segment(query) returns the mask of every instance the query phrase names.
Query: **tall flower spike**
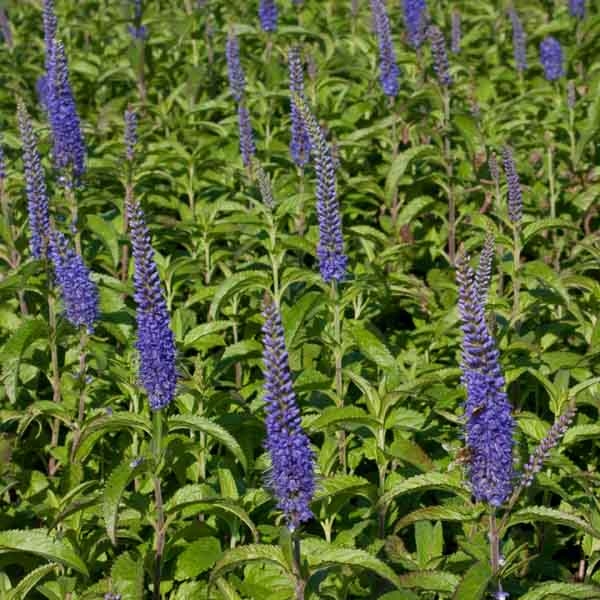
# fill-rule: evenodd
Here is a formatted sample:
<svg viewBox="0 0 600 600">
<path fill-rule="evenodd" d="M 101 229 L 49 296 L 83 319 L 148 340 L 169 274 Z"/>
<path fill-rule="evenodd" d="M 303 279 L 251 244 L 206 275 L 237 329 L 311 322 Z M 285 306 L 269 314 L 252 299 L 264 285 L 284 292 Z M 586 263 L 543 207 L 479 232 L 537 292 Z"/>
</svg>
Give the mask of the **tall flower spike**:
<svg viewBox="0 0 600 600">
<path fill-rule="evenodd" d="M 530 457 L 526 465 L 524 466 L 521 478 L 521 485 L 526 488 L 532 484 L 536 474 L 540 472 L 545 462 L 549 457 L 551 450 L 557 446 L 573 421 L 576 413 L 576 407 L 574 404 L 569 406 L 565 412 L 558 418 Z"/>
<path fill-rule="evenodd" d="M 492 266 L 495 253 L 495 240 L 493 234 L 488 232 L 485 239 L 484 246 L 481 253 L 477 270 L 475 276 L 475 285 L 478 298 L 479 297 L 482 308 L 485 309 L 487 302 L 492 273 Z"/>
<path fill-rule="evenodd" d="M 380 64 L 380 82 L 386 96 L 390 98 L 395 98 L 399 91 L 399 84 L 398 79 L 400 71 L 396 61 L 396 57 L 391 35 L 391 28 L 384 0 L 371 0 L 371 8 L 373 19 L 375 33 L 378 40 Z"/>
<path fill-rule="evenodd" d="M 514 58 L 517 70 L 521 72 L 525 71 L 528 67 L 526 53 L 526 35 L 519 16 L 514 7 L 509 8 L 509 16 L 512 26 L 513 50 Z"/>
<path fill-rule="evenodd" d="M 452 78 L 450 74 L 448 56 L 446 46 L 446 41 L 443 32 L 436 26 L 430 26 L 427 30 L 427 36 L 430 42 L 434 63 L 434 67 L 440 86 L 449 87 L 452 83 Z"/>
<path fill-rule="evenodd" d="M 569 11 L 572 16 L 579 19 L 583 19 L 585 16 L 585 0 L 569 0 Z"/>
<path fill-rule="evenodd" d="M 452 53 L 457 54 L 460 52 L 461 40 L 461 15 L 459 11 L 455 9 L 452 13 L 452 26 L 451 49 Z"/>
<path fill-rule="evenodd" d="M 345 278 L 347 267 L 347 258 L 344 252 L 344 248 L 340 210 L 336 189 L 336 177 L 330 148 L 326 141 L 324 134 L 316 119 L 303 99 L 298 96 L 293 97 L 298 106 L 311 140 L 311 151 L 313 156 L 317 178 L 316 196 L 317 200 L 316 205 L 319 227 L 319 240 L 317 250 L 317 257 L 322 278 L 326 283 L 335 280 L 339 282 Z"/>
<path fill-rule="evenodd" d="M 496 152 L 492 152 L 489 157 L 488 162 L 489 172 L 495 184 L 499 183 L 499 175 L 500 175 Z"/>
<path fill-rule="evenodd" d="M 459 286 L 459 312 L 462 323 L 463 338 L 461 367 L 462 371 L 462 382 L 468 392 L 465 407 L 465 437 L 471 456 L 468 472 L 472 490 L 477 501 L 484 501 L 493 506 L 500 506 L 511 494 L 513 471 L 513 438 L 514 422 L 511 412 L 511 407 L 504 389 L 504 381 L 499 362 L 499 353 L 486 323 L 485 312 L 476 282 L 476 276 L 469 264 L 468 258 L 461 252 L 457 262 L 457 279 Z"/>
<path fill-rule="evenodd" d="M 10 51 L 14 48 L 14 42 L 11 28 L 9 20 L 5 9 L 0 7 L 0 31 L 5 42 Z"/>
<path fill-rule="evenodd" d="M 94 324 L 98 317 L 98 293 L 96 285 L 91 279 L 89 270 L 84 263 L 83 259 L 70 245 L 66 237 L 61 233 L 56 231 L 50 234 L 49 251 L 49 256 L 53 264 L 56 281 L 61 294 L 67 318 L 75 327 L 85 327 L 90 334 L 93 330 Z"/>
<path fill-rule="evenodd" d="M 522 192 L 519 178 L 514 160 L 512 148 L 505 146 L 502 151 L 503 164 L 508 186 L 508 211 L 511 222 L 515 224 L 520 222 L 522 217 L 523 207 Z"/>
<path fill-rule="evenodd" d="M 553 36 L 547 36 L 540 44 L 540 61 L 544 70 L 545 78 L 549 81 L 555 81 L 564 75 L 563 52 L 560 43 Z"/>
<path fill-rule="evenodd" d="M 50 85 L 49 75 L 52 65 L 54 48 L 54 44 L 57 32 L 57 19 L 54 9 L 54 0 L 44 0 L 43 5 L 43 20 L 45 53 L 45 74 L 39 77 L 36 86 L 39 101 L 44 110 L 48 111 L 48 96 L 49 90 L 48 86 Z"/>
<path fill-rule="evenodd" d="M 226 43 L 226 58 L 229 82 L 232 95 L 237 102 L 241 102 L 245 92 L 246 83 L 243 69 L 241 65 L 239 43 L 237 37 L 233 31 L 230 31 Z"/>
<path fill-rule="evenodd" d="M 139 379 L 141 384 L 147 392 L 151 409 L 155 411 L 165 408 L 175 397 L 177 381 L 176 356 L 174 337 L 170 327 L 170 321 L 166 303 L 163 294 L 159 274 L 154 258 L 154 253 L 144 215 L 138 201 L 131 197 L 126 206 L 135 271 L 134 276 L 134 297 L 136 304 L 137 338 L 136 347 L 140 356 Z"/>
<path fill-rule="evenodd" d="M 300 50 L 297 46 L 290 48 L 288 53 L 289 85 L 292 96 L 290 108 L 291 124 L 291 133 L 290 152 L 293 160 L 298 167 L 303 168 L 308 163 L 310 155 L 310 140 L 301 115 L 297 106 L 293 98 L 293 93 L 304 98 L 304 77 L 302 60 Z"/>
<path fill-rule="evenodd" d="M 55 168 L 65 175 L 69 175 L 75 184 L 80 183 L 85 171 L 86 150 L 79 119 L 71 86 L 69 81 L 67 60 L 63 43 L 55 40 L 50 69 L 48 73 L 47 92 L 48 111 L 53 141 L 53 160 Z"/>
<path fill-rule="evenodd" d="M 0 180 L 4 181 L 6 178 L 6 168 L 5 157 L 4 148 L 0 139 Z"/>
<path fill-rule="evenodd" d="M 424 41 L 427 24 L 427 6 L 425 0 L 403 0 L 404 21 L 407 32 L 410 45 L 416 49 L 420 47 Z"/>
<path fill-rule="evenodd" d="M 135 110 L 132 106 L 128 106 L 124 114 L 125 130 L 124 138 L 126 150 L 126 157 L 127 161 L 132 162 L 135 156 L 135 148 L 137 144 L 137 114 Z"/>
<path fill-rule="evenodd" d="M 266 321 L 263 326 L 264 392 L 267 437 L 265 445 L 271 460 L 271 470 L 268 477 L 268 486 L 272 489 L 277 500 L 277 506 L 284 514 L 288 528 L 293 531 L 303 522 L 308 521 L 312 516 L 310 505 L 315 489 L 313 455 L 308 438 L 301 426 L 301 417 L 293 387 L 283 329 L 278 308 L 274 301 L 266 302 L 263 315 Z"/>
<path fill-rule="evenodd" d="M 244 104 L 239 104 L 238 109 L 239 132 L 240 140 L 240 149 L 242 160 L 244 167 L 249 167 L 256 152 L 253 136 L 252 128 L 249 111 Z"/>
<path fill-rule="evenodd" d="M 261 27 L 265 32 L 270 33 L 275 32 L 277 28 L 278 12 L 277 6 L 275 0 L 260 0 L 259 9 L 259 16 Z"/>
<path fill-rule="evenodd" d="M 256 176 L 258 181 L 260 194 L 263 202 L 266 207 L 271 211 L 273 210 L 275 205 L 271 183 L 268 175 L 260 164 L 256 164 Z"/>
<path fill-rule="evenodd" d="M 23 147 L 23 158 L 28 206 L 30 237 L 30 247 L 32 255 L 37 259 L 46 258 L 50 224 L 48 198 L 43 168 L 37 146 L 37 139 L 33 129 L 31 119 L 23 103 L 19 101 L 17 114 L 21 140 Z"/>
</svg>

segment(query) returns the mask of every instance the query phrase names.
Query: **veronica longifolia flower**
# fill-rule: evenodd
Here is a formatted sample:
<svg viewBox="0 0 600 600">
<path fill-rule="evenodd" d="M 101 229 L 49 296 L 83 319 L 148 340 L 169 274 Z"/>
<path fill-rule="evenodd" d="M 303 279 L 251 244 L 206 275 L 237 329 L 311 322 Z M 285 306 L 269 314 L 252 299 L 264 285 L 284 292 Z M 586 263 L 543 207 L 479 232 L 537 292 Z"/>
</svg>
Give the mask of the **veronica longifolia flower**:
<svg viewBox="0 0 600 600">
<path fill-rule="evenodd" d="M 313 157 L 317 176 L 316 205 L 319 227 L 319 241 L 317 249 L 317 257 L 322 278 L 326 282 L 343 280 L 346 274 L 347 266 L 347 258 L 344 252 L 342 225 L 339 203 L 337 198 L 335 170 L 330 147 L 327 143 L 323 132 L 316 119 L 303 99 L 298 96 L 293 97 L 298 106 L 311 139 L 311 150 Z"/>
<path fill-rule="evenodd" d="M 6 167 L 4 149 L 4 148 L 0 141 L 0 180 L 3 181 L 6 177 Z"/>
<path fill-rule="evenodd" d="M 57 20 L 54 9 L 54 0 L 44 0 L 43 5 L 43 22 L 45 50 L 45 74 L 40 77 L 35 85 L 40 103 L 46 111 L 47 109 L 48 98 L 47 100 L 49 82 L 48 78 L 53 58 L 54 44 L 57 32 Z"/>
<path fill-rule="evenodd" d="M 391 35 L 391 28 L 384 0 L 371 0 L 371 8 L 373 19 L 375 33 L 378 40 L 380 60 L 380 82 L 386 96 L 393 98 L 397 96 L 399 89 L 398 79 L 400 72 L 397 63 Z"/>
<path fill-rule="evenodd" d="M 137 114 L 134 108 L 129 105 L 124 114 L 125 129 L 125 133 L 124 137 L 126 150 L 126 159 L 130 162 L 132 162 L 135 156 L 135 148 L 137 144 Z"/>
<path fill-rule="evenodd" d="M 98 293 L 96 285 L 91 279 L 89 270 L 85 265 L 83 259 L 70 245 L 66 237 L 61 232 L 53 232 L 50 237 L 49 250 L 49 256 L 53 264 L 56 281 L 61 294 L 67 318 L 75 327 L 85 327 L 90 334 L 98 317 Z"/>
<path fill-rule="evenodd" d="M 457 280 L 459 284 L 459 311 L 462 323 L 463 339 L 461 368 L 463 373 L 462 382 L 468 392 L 465 407 L 465 439 L 471 455 L 468 473 L 473 493 L 477 501 L 487 502 L 493 506 L 500 506 L 511 494 L 513 471 L 513 438 L 514 423 L 511 413 L 511 407 L 504 389 L 504 381 L 499 362 L 499 353 L 486 322 L 484 301 L 477 281 L 484 281 L 485 276 L 476 277 L 466 255 L 460 254 L 457 263 Z"/>
<path fill-rule="evenodd" d="M 228 35 L 226 46 L 226 58 L 229 82 L 232 95 L 237 102 L 241 102 L 244 96 L 246 83 L 244 73 L 241 65 L 239 43 L 236 35 L 231 30 Z"/>
<path fill-rule="evenodd" d="M 267 437 L 265 445 L 271 460 L 271 469 L 268 479 L 268 484 L 277 499 L 277 507 L 283 511 L 289 529 L 293 530 L 313 516 L 309 506 L 315 492 L 315 483 L 313 457 L 309 439 L 302 429 L 300 412 L 293 387 L 283 329 L 278 307 L 273 300 L 265 305 L 264 312 L 265 322 L 262 329 L 263 335 L 264 383 Z"/>
<path fill-rule="evenodd" d="M 175 397 L 177 381 L 176 356 L 174 337 L 170 327 L 170 321 L 157 267 L 154 258 L 154 253 L 144 215 L 139 203 L 134 199 L 129 199 L 126 206 L 135 271 L 134 276 L 134 298 L 136 302 L 137 339 L 136 346 L 140 356 L 139 378 L 148 395 L 150 408 L 155 411 L 165 408 Z"/>
<path fill-rule="evenodd" d="M 533 482 L 535 475 L 540 472 L 552 449 L 557 446 L 571 424 L 576 414 L 576 405 L 571 405 L 555 422 L 550 429 L 539 445 L 530 457 L 527 464 L 524 466 L 520 484 L 524 487 L 530 486 Z"/>
<path fill-rule="evenodd" d="M 434 68 L 440 84 L 445 87 L 452 85 L 452 78 L 450 74 L 448 56 L 446 46 L 446 41 L 443 32 L 436 26 L 430 26 L 427 30 L 427 35 L 431 44 L 431 48 L 434 61 Z"/>
<path fill-rule="evenodd" d="M 14 48 L 14 42 L 9 20 L 5 9 L 0 7 L 0 31 L 5 42 L 7 47 L 11 50 Z"/>
<path fill-rule="evenodd" d="M 427 25 L 427 6 L 425 0 L 403 0 L 404 21 L 408 34 L 409 42 L 414 49 L 419 48 L 423 43 L 425 36 L 425 32 Z"/>
<path fill-rule="evenodd" d="M 519 178 L 512 150 L 509 146 L 505 146 L 502 151 L 503 164 L 508 186 L 508 209 L 509 217 L 512 223 L 519 223 L 522 217 L 523 207 L 522 192 Z"/>
<path fill-rule="evenodd" d="M 514 7 L 511 7 L 509 11 L 509 16 L 512 25 L 513 41 L 513 51 L 516 67 L 519 72 L 523 72 L 527 69 L 526 46 L 526 35 L 519 17 Z"/>
<path fill-rule="evenodd" d="M 79 183 L 85 171 L 86 150 L 79 119 L 71 86 L 69 82 L 67 60 L 64 47 L 61 42 L 55 41 L 50 68 L 48 72 L 47 89 L 47 106 L 53 141 L 53 160 L 55 167 L 64 174 L 69 173 L 74 183 Z"/>
<path fill-rule="evenodd" d="M 50 224 L 48 200 L 45 178 L 37 145 L 37 140 L 30 117 L 23 103 L 18 102 L 18 122 L 23 149 L 23 158 L 28 206 L 30 237 L 30 247 L 32 255 L 38 259 L 46 257 Z"/>
<path fill-rule="evenodd" d="M 461 15 L 459 11 L 455 9 L 452 13 L 452 26 L 451 49 L 452 53 L 457 54 L 460 52 L 461 40 Z"/>
<path fill-rule="evenodd" d="M 290 91 L 292 95 L 290 108 L 291 124 L 291 133 L 290 152 L 293 160 L 298 167 L 303 168 L 308 162 L 310 154 L 310 139 L 299 110 L 293 98 L 294 93 L 304 98 L 304 77 L 302 59 L 299 47 L 291 47 L 288 53 L 288 61 L 290 84 Z"/>
<path fill-rule="evenodd" d="M 277 28 L 278 12 L 277 6 L 275 0 L 260 0 L 259 9 L 259 16 L 261 27 L 264 31 L 270 33 L 276 31 Z"/>
<path fill-rule="evenodd" d="M 256 152 L 253 136 L 252 126 L 248 109 L 242 103 L 238 107 L 238 118 L 240 142 L 240 149 L 243 165 L 248 168 L 251 165 L 252 159 Z"/>
<path fill-rule="evenodd" d="M 581 19 L 585 18 L 585 0 L 569 0 L 569 11 L 572 16 Z"/>
<path fill-rule="evenodd" d="M 553 36 L 547 36 L 540 44 L 540 61 L 543 67 L 545 76 L 547 80 L 552 81 L 556 80 L 564 75 L 563 54 L 560 43 Z"/>
</svg>

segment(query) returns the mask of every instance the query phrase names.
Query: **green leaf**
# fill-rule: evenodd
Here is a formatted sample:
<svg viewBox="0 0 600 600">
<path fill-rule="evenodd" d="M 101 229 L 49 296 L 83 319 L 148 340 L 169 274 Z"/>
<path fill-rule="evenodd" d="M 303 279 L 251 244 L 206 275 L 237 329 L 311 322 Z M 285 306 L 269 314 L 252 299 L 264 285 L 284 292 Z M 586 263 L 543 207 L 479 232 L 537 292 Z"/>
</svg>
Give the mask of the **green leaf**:
<svg viewBox="0 0 600 600">
<path fill-rule="evenodd" d="M 168 422 L 169 428 L 169 433 L 184 429 L 204 433 L 210 436 L 230 450 L 230 451 L 239 461 L 245 471 L 248 469 L 248 465 L 246 455 L 237 441 L 229 432 L 219 425 L 203 417 L 196 415 L 178 415 L 170 418 Z"/>
<path fill-rule="evenodd" d="M 19 377 L 20 364 L 24 353 L 32 344 L 36 340 L 47 336 L 48 332 L 46 323 L 41 319 L 29 319 L 24 321 L 8 340 L 0 352 L 0 364 L 2 364 L 2 377 L 9 400 L 13 403 L 16 401 Z"/>
<path fill-rule="evenodd" d="M 570 427 L 566 432 L 562 442 L 565 446 L 580 442 L 580 441 L 592 439 L 600 437 L 600 425 L 596 424 L 590 424 L 586 425 L 578 425 Z"/>
<path fill-rule="evenodd" d="M 490 581 L 492 577 L 492 573 L 488 560 L 476 563 L 469 568 L 454 593 L 453 600 L 462 600 L 467 598 L 470 600 L 477 600 L 484 598 Z"/>
<path fill-rule="evenodd" d="M 568 583 L 548 582 L 538 586 L 521 596 L 519 600 L 542 600 L 549 597 L 553 600 L 563 599 L 566 600 L 596 600 L 600 599 L 600 587 L 579 583 Z"/>
<path fill-rule="evenodd" d="M 452 573 L 443 571 L 414 571 L 400 576 L 399 578 L 402 586 L 412 589 L 420 589 L 430 591 L 445 593 L 453 593 L 460 581 L 458 577 Z"/>
<path fill-rule="evenodd" d="M 301 555 L 306 558 L 311 570 L 311 575 L 319 571 L 333 567 L 350 567 L 370 570 L 399 588 L 402 587 L 398 575 L 385 563 L 364 550 L 340 547 L 329 544 L 325 541 L 311 538 L 302 541 L 301 548 Z"/>
<path fill-rule="evenodd" d="M 385 198 L 390 203 L 398 186 L 399 181 L 405 173 L 411 162 L 418 157 L 432 154 L 432 146 L 420 145 L 408 149 L 402 152 L 394 159 L 386 179 L 385 188 Z"/>
<path fill-rule="evenodd" d="M 214 320 L 223 302 L 229 297 L 238 293 L 248 291 L 249 289 L 256 288 L 263 290 L 269 288 L 270 284 L 270 277 L 265 271 L 247 271 L 236 273 L 226 278 L 219 286 L 214 294 L 209 311 L 209 320 Z"/>
<path fill-rule="evenodd" d="M 80 557 L 79 553 L 74 550 L 66 538 L 52 537 L 46 529 L 32 529 L 30 530 L 9 530 L 0 532 L 0 552 L 21 552 L 33 554 L 54 562 L 58 562 L 87 576 L 88 572 L 87 567 Z"/>
<path fill-rule="evenodd" d="M 117 557 L 112 566 L 111 573 L 113 592 L 119 594 L 122 600 L 144 600 L 144 566 L 142 557 L 135 559 L 129 551 Z"/>
<path fill-rule="evenodd" d="M 8 592 L 7 600 L 23 600 L 32 589 L 45 577 L 59 566 L 57 563 L 50 563 L 35 569 L 23 577 L 15 587 Z"/>
<path fill-rule="evenodd" d="M 470 499 L 470 495 L 466 489 L 458 482 L 453 478 L 448 475 L 439 473 L 430 473 L 423 475 L 419 475 L 405 480 L 396 485 L 379 498 L 378 506 L 386 506 L 393 500 L 399 496 L 410 493 L 418 492 L 422 492 L 433 489 L 438 489 L 454 493 L 468 500 Z"/>
<path fill-rule="evenodd" d="M 356 406 L 348 406 L 340 408 L 334 407 L 329 407 L 322 411 L 322 414 L 310 423 L 310 429 L 314 431 L 318 431 L 333 427 L 337 428 L 344 427 L 351 429 L 356 428 L 361 426 L 374 429 L 379 427 L 379 422 L 374 418 L 366 414 L 364 410 Z"/>
<path fill-rule="evenodd" d="M 556 218 L 544 218 L 542 219 L 538 219 L 525 227 L 522 233 L 523 241 L 523 245 L 527 244 L 534 236 L 543 231 L 556 228 L 567 229 L 578 229 L 577 225 L 568 221 Z"/>
<path fill-rule="evenodd" d="M 213 581 L 225 575 L 225 574 L 246 564 L 254 562 L 263 562 L 272 563 L 280 567 L 285 574 L 293 581 L 293 575 L 290 571 L 282 551 L 278 546 L 258 544 L 252 544 L 237 547 L 228 551 L 217 562 L 210 575 L 210 580 Z"/>
<path fill-rule="evenodd" d="M 183 581 L 187 579 L 194 579 L 212 567 L 222 554 L 220 541 L 216 538 L 212 537 L 201 538 L 189 544 L 182 553 L 177 556 L 175 567 L 175 573 L 174 577 L 176 581 Z"/>
<path fill-rule="evenodd" d="M 507 528 L 519 523 L 530 522 L 548 522 L 569 527 L 579 531 L 583 531 L 596 538 L 600 538 L 600 533 L 591 524 L 579 517 L 556 509 L 540 506 L 533 506 L 521 510 L 513 514 L 508 521 Z"/>
<path fill-rule="evenodd" d="M 352 334 L 362 354 L 371 360 L 381 368 L 385 370 L 395 370 L 397 367 L 397 363 L 394 357 L 380 339 L 374 334 L 361 325 L 356 324 L 351 327 Z"/>
<path fill-rule="evenodd" d="M 421 521 L 443 521 L 466 522 L 476 520 L 481 514 L 483 509 L 479 507 L 466 505 L 468 506 L 436 506 L 420 508 L 402 517 L 394 526 L 394 531 L 396 532 L 414 523 Z"/>
<path fill-rule="evenodd" d="M 320 501 L 335 496 L 347 494 L 356 495 L 362 495 L 369 496 L 368 489 L 372 484 L 364 478 L 354 475 L 337 474 L 330 477 L 326 477 L 319 480 L 316 492 L 314 496 L 314 501 Z"/>
<path fill-rule="evenodd" d="M 103 513 L 107 535 L 114 545 L 116 545 L 116 531 L 118 519 L 118 510 L 121 499 L 128 484 L 139 474 L 147 468 L 146 461 L 142 459 L 138 464 L 138 460 L 133 464 L 129 461 L 122 463 L 113 470 L 106 483 L 103 498 Z"/>
</svg>

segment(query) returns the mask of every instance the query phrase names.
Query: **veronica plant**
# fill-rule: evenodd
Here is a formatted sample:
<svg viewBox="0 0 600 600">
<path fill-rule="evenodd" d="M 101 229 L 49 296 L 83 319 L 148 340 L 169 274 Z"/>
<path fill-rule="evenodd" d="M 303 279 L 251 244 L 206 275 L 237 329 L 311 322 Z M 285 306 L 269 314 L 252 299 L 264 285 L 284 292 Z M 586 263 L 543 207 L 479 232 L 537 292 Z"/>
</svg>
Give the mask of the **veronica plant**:
<svg viewBox="0 0 600 600">
<path fill-rule="evenodd" d="M 294 46 L 289 49 L 288 56 L 289 83 L 290 91 L 292 95 L 290 102 L 291 131 L 290 152 L 293 160 L 297 167 L 302 170 L 308 162 L 310 157 L 310 139 L 299 110 L 293 98 L 294 94 L 304 98 L 304 74 L 300 47 Z"/>
<path fill-rule="evenodd" d="M 557 39 L 551 36 L 547 36 L 540 44 L 540 61 L 544 70 L 544 75 L 548 81 L 555 81 L 564 76 L 564 61 L 562 48 Z"/>
<path fill-rule="evenodd" d="M 520 18 L 514 7 L 509 8 L 509 16 L 512 26 L 513 53 L 516 67 L 521 77 L 523 72 L 528 68 L 526 53 L 526 35 Z"/>
<path fill-rule="evenodd" d="M 391 28 L 385 4 L 383 0 L 371 0 L 371 8 L 375 33 L 377 37 L 379 48 L 380 68 L 380 82 L 385 95 L 392 101 L 398 95 L 399 87 L 398 79 L 400 72 L 396 60 L 395 52 L 391 35 Z"/>
<path fill-rule="evenodd" d="M 403 8 L 405 25 L 408 35 L 409 42 L 413 48 L 418 49 L 423 44 L 425 37 L 425 33 L 427 22 L 427 6 L 425 0 L 403 0 Z"/>
</svg>

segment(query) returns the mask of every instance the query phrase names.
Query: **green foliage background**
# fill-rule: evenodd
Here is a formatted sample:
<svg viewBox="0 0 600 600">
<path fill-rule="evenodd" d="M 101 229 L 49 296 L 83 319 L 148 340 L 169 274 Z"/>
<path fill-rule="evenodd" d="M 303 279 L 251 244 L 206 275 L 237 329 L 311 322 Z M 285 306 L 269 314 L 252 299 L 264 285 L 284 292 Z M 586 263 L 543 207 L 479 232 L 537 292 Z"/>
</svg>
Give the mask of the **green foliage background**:
<svg viewBox="0 0 600 600">
<path fill-rule="evenodd" d="M 400 97 L 389 107 L 377 81 L 377 51 L 368 2 L 361 0 L 354 18 L 349 0 L 308 0 L 297 11 L 289 0 L 280 0 L 280 27 L 270 40 L 259 29 L 256 3 L 209 0 L 203 9 L 189 0 L 144 2 L 147 43 L 134 43 L 126 30 L 133 11 L 128 1 L 56 0 L 60 36 L 67 48 L 72 82 L 88 148 L 88 175 L 77 197 L 85 258 L 100 288 L 102 316 L 89 344 L 86 419 L 77 422 L 79 335 L 61 318 L 57 332 L 62 398 L 52 403 L 46 271 L 29 257 L 25 192 L 15 114 L 18 96 L 35 115 L 56 223 L 67 229 L 67 204 L 52 174 L 48 126 L 36 100 L 35 83 L 43 71 L 43 33 L 39 1 L 5 2 L 15 46 L 0 49 L 0 126 L 8 167 L 5 191 L 9 209 L 2 221 L 0 304 L 1 423 L 0 508 L 0 596 L 9 598 L 90 599 L 113 593 L 126 600 L 150 597 L 154 539 L 150 413 L 136 380 L 135 323 L 131 282 L 120 279 L 125 182 L 123 112 L 129 103 L 139 111 L 140 141 L 133 177 L 151 229 L 178 348 L 180 391 L 169 411 L 165 456 L 159 465 L 168 526 L 161 591 L 166 599 L 290 599 L 294 579 L 272 496 L 266 489 L 260 335 L 262 298 L 272 284 L 272 263 L 280 267 L 284 327 L 304 424 L 314 446 L 319 476 L 314 519 L 301 532 L 309 598 L 484 599 L 489 579 L 486 507 L 472 502 L 458 454 L 462 436 L 457 290 L 447 251 L 449 190 L 457 199 L 457 239 L 471 254 L 480 251 L 487 230 L 494 232 L 498 248 L 489 306 L 517 425 L 515 460 L 521 466 L 572 398 L 578 403 L 576 422 L 509 517 L 503 539 L 502 583 L 512 598 L 600 598 L 600 507 L 598 493 L 600 378 L 600 249 L 599 226 L 600 15 L 594 6 L 580 23 L 568 15 L 567 2 L 524 2 L 517 5 L 527 31 L 529 69 L 519 78 L 512 59 L 511 30 L 504 2 L 430 2 L 431 17 L 449 35 L 452 8 L 462 12 L 462 52 L 452 55 L 451 119 L 445 127 L 442 98 L 427 47 L 418 55 L 406 44 L 399 2 L 388 3 L 401 75 Z M 306 94 L 339 159 L 338 182 L 351 275 L 341 286 L 342 326 L 339 338 L 333 327 L 331 290 L 322 283 L 314 260 L 317 237 L 313 169 L 301 176 L 289 158 L 288 46 L 299 43 L 313 63 Z M 228 91 L 223 47 L 229 26 L 238 32 L 259 159 L 273 182 L 278 230 L 274 239 L 257 185 L 240 163 L 235 105 Z M 486 161 L 506 143 L 513 145 L 524 192 L 521 263 L 515 264 L 503 181 L 497 191 Z M 543 78 L 536 48 L 548 33 L 558 37 L 566 51 L 567 77 L 552 85 Z M 566 79 L 574 81 L 578 100 L 572 113 L 566 105 Z M 343 394 L 335 393 L 335 357 L 343 362 Z M 60 422 L 59 444 L 52 448 L 51 427 Z M 517 314 L 512 307 L 516 281 L 521 291 Z M 139 78 L 143 71 L 147 98 L 140 97 Z M 337 448 L 345 440 L 345 467 Z M 48 475 L 50 456 L 59 468 Z M 29 310 L 20 311 L 19 292 Z"/>
</svg>

